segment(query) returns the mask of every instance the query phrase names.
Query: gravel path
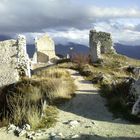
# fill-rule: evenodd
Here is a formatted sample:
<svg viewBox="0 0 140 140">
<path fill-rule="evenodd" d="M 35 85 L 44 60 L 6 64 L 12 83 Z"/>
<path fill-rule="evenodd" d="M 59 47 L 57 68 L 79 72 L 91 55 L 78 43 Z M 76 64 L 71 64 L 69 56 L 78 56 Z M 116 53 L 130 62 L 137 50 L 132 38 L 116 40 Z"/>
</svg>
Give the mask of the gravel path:
<svg viewBox="0 0 140 140">
<path fill-rule="evenodd" d="M 75 80 L 75 84 L 76 84 L 78 88 L 76 92 L 77 96 L 70 101 L 59 107 L 59 112 L 58 121 L 55 127 L 46 130 L 46 133 L 50 134 L 51 133 L 52 135 L 58 133 L 63 136 L 66 140 L 72 139 L 73 140 L 140 140 L 140 126 L 138 125 L 134 125 L 120 119 L 113 119 L 112 115 L 107 109 L 105 106 L 105 99 L 100 96 L 97 89 L 93 87 L 93 84 L 89 81 L 84 80 L 82 76 L 79 75 L 79 73 L 73 70 L 68 70 L 71 74 L 72 76 Z M 0 140 L 22 140 L 21 138 L 17 138 L 10 135 L 6 135 L 4 132 L 0 131 Z M 45 137 L 41 140 L 48 140 Z M 59 139 L 54 139 L 57 140 L 61 140 Z"/>
<path fill-rule="evenodd" d="M 105 106 L 105 100 L 99 94 L 97 89 L 93 87 L 93 84 L 89 81 L 84 80 L 82 76 L 77 73 L 76 71 L 70 70 L 69 71 L 75 80 L 75 84 L 76 84 L 78 88 L 76 92 L 77 96 L 67 103 L 59 108 L 60 113 L 59 114 L 59 120 L 57 124 L 54 128 L 50 128 L 47 132 L 61 133 L 66 137 L 74 136 L 77 137 L 74 135 L 80 135 L 80 138 L 76 138 L 79 140 L 109 140 L 107 139 L 116 140 L 131 140 L 135 139 L 140 140 L 140 126 L 138 125 L 134 125 L 120 119 L 113 119 L 112 115 L 107 109 Z M 65 123 L 71 120 L 77 121 L 80 123 L 72 127 L 69 124 Z"/>
</svg>

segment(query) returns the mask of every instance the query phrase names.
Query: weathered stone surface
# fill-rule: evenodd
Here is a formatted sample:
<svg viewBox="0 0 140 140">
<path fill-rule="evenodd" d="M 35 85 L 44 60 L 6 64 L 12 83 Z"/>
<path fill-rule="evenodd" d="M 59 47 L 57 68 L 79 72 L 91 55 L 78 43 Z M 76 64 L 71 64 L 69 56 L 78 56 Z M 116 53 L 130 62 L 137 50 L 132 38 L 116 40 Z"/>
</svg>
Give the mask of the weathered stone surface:
<svg viewBox="0 0 140 140">
<path fill-rule="evenodd" d="M 0 87 L 6 85 L 14 83 L 18 81 L 19 80 L 21 71 L 24 73 L 25 73 L 25 75 L 30 77 L 30 71 L 29 58 L 26 51 L 26 40 L 25 36 L 22 36 L 20 35 L 17 40 L 9 40 L 0 42 L 0 69 Z"/>
<path fill-rule="evenodd" d="M 61 133 L 51 133 L 50 136 L 51 140 L 62 140 L 63 138 L 63 134 Z"/>
<path fill-rule="evenodd" d="M 18 67 L 18 69 L 22 71 L 25 76 L 31 77 L 30 66 L 30 61 L 29 57 L 27 53 L 26 46 L 26 37 L 24 35 L 20 35 L 18 36 L 17 45 L 17 51 L 18 49 L 17 53 Z"/>
<path fill-rule="evenodd" d="M 90 42 L 90 52 L 91 60 L 92 62 L 96 62 L 101 59 L 101 45 L 100 41 L 96 41 L 92 40 Z"/>
<path fill-rule="evenodd" d="M 14 133 L 14 131 L 15 131 L 17 127 L 13 124 L 11 124 L 8 126 L 7 133 Z"/>
<path fill-rule="evenodd" d="M 8 84 L 11 84 L 18 81 L 19 79 L 18 70 L 16 69 L 17 65 L 17 49 L 16 40 L 10 40 L 6 41 L 0 42 L 0 87 Z"/>
<path fill-rule="evenodd" d="M 135 98 L 136 101 L 140 96 L 140 79 L 138 79 L 132 86 L 130 91 L 130 95 L 133 95 Z"/>
<path fill-rule="evenodd" d="M 139 115 L 140 113 L 140 77 L 132 86 L 130 91 L 130 95 L 133 99 L 135 103 L 134 104 L 132 108 L 132 114 L 137 115 Z"/>
<path fill-rule="evenodd" d="M 55 47 L 54 42 L 46 33 L 45 35 L 39 38 L 36 38 L 35 41 L 36 51 L 34 55 L 33 60 L 37 62 L 45 63 L 52 59 L 56 57 L 55 52 Z"/>
<path fill-rule="evenodd" d="M 113 42 L 111 36 L 111 34 L 110 33 L 102 32 L 96 32 L 96 30 L 90 30 L 89 39 L 90 53 L 91 61 L 94 62 L 99 62 L 97 61 L 101 59 L 101 54 L 104 53 L 115 53 L 115 49 L 113 47 Z"/>
<path fill-rule="evenodd" d="M 140 96 L 136 101 L 134 105 L 133 104 L 132 113 L 134 115 L 138 115 L 136 116 L 140 117 Z"/>
<path fill-rule="evenodd" d="M 101 45 L 101 53 L 112 53 L 113 52 L 114 54 L 115 50 L 113 47 L 113 43 L 112 38 L 110 33 L 102 32 L 96 32 L 96 30 L 90 30 L 90 39 L 89 37 L 90 41 L 90 46 L 92 46 L 92 42 L 96 42 L 100 41 Z"/>
</svg>

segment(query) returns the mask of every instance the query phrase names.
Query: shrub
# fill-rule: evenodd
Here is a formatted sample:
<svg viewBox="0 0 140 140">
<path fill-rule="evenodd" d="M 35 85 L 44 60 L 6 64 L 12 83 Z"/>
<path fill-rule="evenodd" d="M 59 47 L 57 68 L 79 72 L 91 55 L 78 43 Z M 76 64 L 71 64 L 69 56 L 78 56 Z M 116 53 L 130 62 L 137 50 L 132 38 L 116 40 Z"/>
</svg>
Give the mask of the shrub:
<svg viewBox="0 0 140 140">
<path fill-rule="evenodd" d="M 79 67 L 83 66 L 81 65 L 89 64 L 90 63 L 90 59 L 88 55 L 82 54 L 73 54 L 73 57 L 72 55 L 71 61 L 77 64 L 78 64 Z"/>
<path fill-rule="evenodd" d="M 27 116 L 29 124 L 32 126 L 32 129 L 35 129 L 47 127 L 48 128 L 54 126 L 57 121 L 57 116 L 58 112 L 56 107 L 52 106 L 47 106 L 41 115 L 40 112 L 37 108 L 33 108 L 27 111 Z"/>
<path fill-rule="evenodd" d="M 132 105 L 130 104 L 128 103 L 130 103 L 129 96 L 129 91 L 131 83 L 127 82 L 120 82 L 115 84 L 101 84 L 101 95 L 106 98 L 108 102 L 107 101 L 107 105 L 110 111 L 114 113 L 114 117 L 121 117 L 133 122 L 140 122 L 139 118 L 136 117 L 132 115 L 131 114 Z"/>
</svg>

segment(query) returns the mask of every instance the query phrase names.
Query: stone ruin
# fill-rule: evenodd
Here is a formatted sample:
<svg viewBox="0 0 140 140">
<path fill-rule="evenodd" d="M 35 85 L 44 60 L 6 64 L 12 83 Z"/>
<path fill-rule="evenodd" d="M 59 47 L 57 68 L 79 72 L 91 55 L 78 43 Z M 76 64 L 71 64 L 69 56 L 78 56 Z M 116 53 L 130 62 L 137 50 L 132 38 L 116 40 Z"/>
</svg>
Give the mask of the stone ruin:
<svg viewBox="0 0 140 140">
<path fill-rule="evenodd" d="M 55 45 L 53 40 L 46 34 L 44 35 L 39 38 L 35 38 L 35 45 L 36 49 L 35 53 L 33 57 L 33 61 L 36 63 L 45 63 L 53 59 L 54 58 L 56 58 L 55 51 Z"/>
<path fill-rule="evenodd" d="M 0 44 L 0 52 L 1 50 L 0 57 L 0 87 L 3 86 L 17 82 L 20 78 L 20 76 L 26 76 L 30 77 L 31 76 L 30 71 L 30 61 L 28 55 L 26 51 L 26 40 L 25 36 L 21 35 L 19 35 L 17 40 L 13 40 L 1 41 Z"/>
<path fill-rule="evenodd" d="M 102 32 L 96 32 L 96 30 L 90 30 L 89 38 L 90 54 L 92 62 L 96 62 L 101 59 L 101 54 L 108 53 L 115 53 L 115 49 L 113 47 L 113 43 L 112 38 L 110 33 Z"/>
<path fill-rule="evenodd" d="M 0 87 L 2 87 L 2 86 L 14 83 L 20 80 L 21 76 L 24 76 L 31 77 L 31 71 L 30 73 L 31 68 L 31 64 L 32 65 L 35 63 L 46 63 L 51 60 L 51 59 L 56 58 L 55 51 L 55 47 L 54 42 L 46 33 L 45 35 L 37 39 L 36 37 L 35 41 L 36 51 L 34 54 L 33 61 L 30 60 L 26 49 L 26 37 L 23 35 L 19 35 L 17 39 L 18 40 L 13 40 L 13 39 L 0 42 L 0 52 L 1 50 L 0 57 L 0 68 L 1 66 L 0 73 Z"/>
</svg>

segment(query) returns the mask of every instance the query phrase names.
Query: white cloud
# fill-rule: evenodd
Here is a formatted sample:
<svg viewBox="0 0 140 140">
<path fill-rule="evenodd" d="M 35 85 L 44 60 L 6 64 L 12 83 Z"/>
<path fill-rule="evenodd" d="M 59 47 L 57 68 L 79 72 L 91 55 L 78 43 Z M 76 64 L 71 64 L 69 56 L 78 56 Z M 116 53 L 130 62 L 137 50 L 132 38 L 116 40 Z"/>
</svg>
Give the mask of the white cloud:
<svg viewBox="0 0 140 140">
<path fill-rule="evenodd" d="M 60 0 L 48 0 L 1 0 L 0 3 L 0 18 L 1 16 L 0 25 L 0 29 L 1 33 L 10 33 L 31 32 L 41 32 L 45 29 L 53 29 L 63 27 L 67 28 L 71 28 L 73 27 L 79 29 L 91 28 L 92 27 L 92 23 L 97 21 L 100 20 L 109 20 L 115 18 L 140 18 L 140 9 L 133 7 L 128 9 L 126 8 L 114 8 L 91 6 L 87 4 L 82 6 L 82 7 L 74 2 L 76 1 L 74 0 Z"/>
<path fill-rule="evenodd" d="M 98 30 L 112 33 L 113 38 L 115 42 L 131 42 L 140 43 L 139 39 L 140 37 L 139 30 L 140 32 L 140 9 L 136 8 L 137 7 L 126 8 L 106 7 L 94 6 L 86 4 L 81 6 L 75 3 L 75 0 L 18 0 L 0 0 L 0 18 L 1 16 L 0 24 L 0 28 L 1 34 L 7 34 L 24 33 L 28 37 L 29 42 L 33 42 L 34 36 L 43 34 L 44 32 L 48 32 L 57 43 L 75 42 L 88 45 L 88 39 L 89 29 L 94 27 Z M 136 20 L 137 17 L 137 23 L 132 22 L 128 22 L 128 19 L 132 19 Z"/>
<path fill-rule="evenodd" d="M 76 28 L 70 28 L 70 29 L 62 31 L 52 30 L 48 30 L 47 33 L 49 36 L 53 38 L 56 44 L 60 44 L 59 43 L 63 44 L 67 44 L 69 42 L 73 42 L 81 44 L 88 45 L 89 31 L 88 29 L 84 30 L 74 29 Z M 26 33 L 23 35 L 27 35 L 26 36 L 28 40 L 27 40 L 29 44 L 34 42 L 34 38 L 37 37 L 41 36 L 42 35 L 46 33 Z"/>
<path fill-rule="evenodd" d="M 139 18 L 140 16 L 140 10 L 136 8 L 108 8 L 100 7 L 92 6 L 94 7 L 90 7 L 88 10 L 89 13 L 92 19 L 92 17 L 101 18 L 129 18 L 127 17 L 132 18 Z"/>
<path fill-rule="evenodd" d="M 114 42 L 117 42 L 125 44 L 138 45 L 140 44 L 140 33 L 139 31 L 135 31 L 134 29 L 136 25 L 132 24 L 134 25 L 128 24 L 130 23 L 125 22 L 122 24 L 123 23 L 119 23 L 119 21 L 112 21 L 108 22 L 104 22 L 96 23 L 95 22 L 94 27 L 97 31 L 101 31 L 110 32 L 112 35 Z"/>
</svg>

